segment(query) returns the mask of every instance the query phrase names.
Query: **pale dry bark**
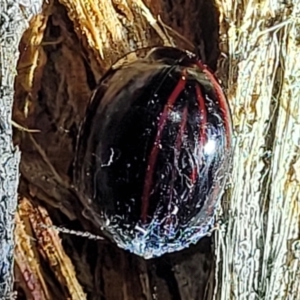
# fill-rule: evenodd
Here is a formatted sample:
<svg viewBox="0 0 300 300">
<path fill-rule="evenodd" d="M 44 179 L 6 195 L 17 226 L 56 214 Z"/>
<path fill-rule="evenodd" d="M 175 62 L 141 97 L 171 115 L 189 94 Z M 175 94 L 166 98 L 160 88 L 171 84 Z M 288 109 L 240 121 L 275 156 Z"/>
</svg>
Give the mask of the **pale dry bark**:
<svg viewBox="0 0 300 300">
<path fill-rule="evenodd" d="M 300 126 L 300 64 L 299 60 L 300 46 L 299 40 L 300 26 L 300 0 L 283 2 L 270 0 L 258 1 L 239 1 L 219 0 L 221 33 L 226 35 L 222 49 L 228 56 L 229 73 L 227 82 L 229 99 L 231 104 L 236 135 L 236 143 L 231 184 L 226 200 L 223 204 L 222 224 L 217 234 L 216 243 L 216 254 L 218 262 L 217 282 L 214 299 L 300 299 L 300 234 L 299 229 L 300 221 L 299 198 Z"/>
<path fill-rule="evenodd" d="M 14 245 L 13 240 L 14 218 L 17 205 L 17 190 L 19 179 L 19 171 L 18 169 L 20 157 L 20 152 L 12 145 L 12 135 L 11 116 L 14 93 L 14 80 L 16 73 L 16 67 L 18 56 L 18 46 L 22 35 L 28 24 L 28 20 L 40 9 L 40 1 L 28 1 L 24 2 L 12 0 L 1 0 L 0 3 L 0 104 L 0 299 L 11 298 L 13 289 L 13 255 Z"/>
</svg>

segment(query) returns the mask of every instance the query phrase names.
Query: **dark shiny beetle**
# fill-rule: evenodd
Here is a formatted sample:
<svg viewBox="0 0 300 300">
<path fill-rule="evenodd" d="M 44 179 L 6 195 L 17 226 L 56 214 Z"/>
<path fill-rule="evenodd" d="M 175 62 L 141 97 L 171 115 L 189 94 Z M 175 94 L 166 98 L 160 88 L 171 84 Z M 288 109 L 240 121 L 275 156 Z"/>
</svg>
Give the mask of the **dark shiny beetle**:
<svg viewBox="0 0 300 300">
<path fill-rule="evenodd" d="M 91 100 L 80 132 L 75 167 L 75 183 L 80 193 L 88 199 L 88 208 L 94 222 L 121 247 L 145 258 L 156 257 L 168 252 L 178 251 L 196 242 L 207 233 L 213 224 L 215 208 L 222 192 L 230 164 L 232 128 L 229 108 L 221 87 L 214 76 L 193 54 L 173 48 L 164 47 L 153 49 L 145 58 L 121 65 L 108 71 L 99 84 Z"/>
</svg>

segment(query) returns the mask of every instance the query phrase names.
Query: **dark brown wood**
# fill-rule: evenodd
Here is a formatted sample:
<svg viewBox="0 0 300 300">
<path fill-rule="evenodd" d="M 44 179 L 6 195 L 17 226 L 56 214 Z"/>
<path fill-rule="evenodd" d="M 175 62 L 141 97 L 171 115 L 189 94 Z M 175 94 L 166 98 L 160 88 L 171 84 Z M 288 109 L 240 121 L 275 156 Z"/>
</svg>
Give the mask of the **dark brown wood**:
<svg viewBox="0 0 300 300">
<path fill-rule="evenodd" d="M 46 27 L 40 47 L 38 65 L 35 71 L 33 88 L 29 89 L 25 86 L 23 79 L 26 72 L 27 35 L 25 34 L 20 45 L 21 53 L 15 87 L 14 119 L 24 127 L 41 130 L 39 134 L 15 130 L 14 141 L 19 145 L 22 152 L 20 193 L 31 198 L 34 204 L 40 204 L 46 207 L 55 225 L 101 234 L 84 216 L 83 209 L 72 186 L 72 167 L 78 126 L 84 115 L 89 98 L 104 69 L 96 68 L 97 60 L 91 61 L 90 51 L 78 36 L 64 6 L 55 1 L 53 5 L 46 13 L 47 17 Z M 147 261 L 120 249 L 106 241 L 92 241 L 85 238 L 61 234 L 64 249 L 70 257 L 75 267 L 78 279 L 90 299 L 122 300 L 127 299 L 156 299 L 160 300 L 177 299 L 190 300 L 205 299 L 206 289 L 214 268 L 214 261 L 212 251 L 211 238 L 204 238 L 198 244 L 183 251 Z M 213 3 L 209 1 L 172 1 L 166 0 L 161 2 L 161 14 L 163 21 L 197 46 L 203 57 L 212 69 L 216 69 L 216 64 L 219 53 L 218 48 L 218 27 L 217 12 Z M 64 299 L 63 287 L 56 288 L 60 283 L 48 274 L 45 278 L 52 294 L 50 299 Z M 30 105 L 28 117 L 23 117 L 24 105 L 26 98 Z M 45 264 L 43 268 L 45 274 L 51 272 Z M 151 33 L 155 42 L 157 41 L 156 33 Z M 178 43 L 185 43 L 179 39 Z"/>
</svg>

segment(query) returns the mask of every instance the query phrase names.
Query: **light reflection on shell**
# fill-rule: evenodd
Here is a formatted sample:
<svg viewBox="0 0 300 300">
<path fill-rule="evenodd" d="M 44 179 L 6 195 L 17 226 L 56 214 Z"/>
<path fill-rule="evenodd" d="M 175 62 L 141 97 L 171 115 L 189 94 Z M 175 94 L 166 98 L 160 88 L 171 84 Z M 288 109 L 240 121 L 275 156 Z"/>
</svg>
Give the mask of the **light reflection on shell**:
<svg viewBox="0 0 300 300">
<path fill-rule="evenodd" d="M 92 200 L 90 210 L 94 212 L 94 219 L 119 246 L 145 258 L 156 257 L 168 252 L 178 251 L 196 242 L 207 233 L 213 224 L 215 207 L 221 195 L 230 163 L 231 151 L 231 117 L 226 99 L 216 79 L 206 67 L 194 57 L 174 48 L 155 48 L 146 58 L 110 70 L 100 82 L 88 108 L 80 133 L 75 168 L 75 183 L 80 192 Z"/>
</svg>

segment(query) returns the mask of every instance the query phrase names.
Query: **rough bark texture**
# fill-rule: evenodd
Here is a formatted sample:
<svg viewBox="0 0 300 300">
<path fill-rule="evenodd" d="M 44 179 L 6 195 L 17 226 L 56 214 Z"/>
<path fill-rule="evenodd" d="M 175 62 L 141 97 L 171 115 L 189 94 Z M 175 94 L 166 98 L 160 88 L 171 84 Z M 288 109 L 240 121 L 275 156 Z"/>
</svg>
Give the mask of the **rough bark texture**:
<svg viewBox="0 0 300 300">
<path fill-rule="evenodd" d="M 20 57 L 15 87 L 14 120 L 24 127 L 41 132 L 15 131 L 14 139 L 22 151 L 20 194 L 27 197 L 34 205 L 41 205 L 46 208 L 54 224 L 68 228 L 102 234 L 83 215 L 83 208 L 72 187 L 72 167 L 76 137 L 79 123 L 82 119 L 91 93 L 100 77 L 111 64 L 129 52 L 138 48 L 156 45 L 163 45 L 163 41 L 149 24 L 149 20 L 142 15 L 147 11 L 141 1 L 113 1 L 105 6 L 103 1 L 54 1 L 44 5 L 43 13 L 32 19 L 29 29 L 24 33 L 20 46 Z M 49 239 L 54 239 L 49 233 L 40 234 L 35 225 L 39 222 L 36 216 L 39 212 L 28 206 L 27 200 L 22 199 L 20 206 L 19 242 L 27 245 L 16 249 L 16 271 L 18 282 L 17 289 L 28 298 L 32 297 L 32 291 L 24 273 L 28 268 L 33 275 L 31 281 L 44 292 L 39 292 L 39 297 L 54 299 L 81 299 L 70 285 L 64 270 L 69 270 L 67 264 L 59 262 L 55 269 L 51 260 L 59 261 L 58 251 L 64 251 L 71 258 L 79 284 L 86 294 L 85 299 L 204 299 L 209 276 L 213 269 L 213 263 L 210 238 L 204 238 L 199 244 L 179 253 L 148 261 L 126 252 L 105 241 L 94 241 L 61 233 L 63 249 L 54 248 L 55 255 L 47 254 L 48 243 L 34 245 L 26 237 L 23 228 L 37 239 L 43 239 L 43 235 L 49 235 Z M 218 34 L 217 15 L 213 5 L 200 1 L 185 3 L 185 10 L 179 9 L 181 3 L 171 2 L 148 1 L 147 5 L 156 16 L 159 12 L 164 20 L 196 45 L 202 44 L 202 52 L 215 69 L 218 53 Z M 203 19 L 204 12 L 211 17 L 207 19 L 210 34 L 197 21 L 197 30 L 192 30 L 198 19 Z M 29 256 L 38 261 L 35 265 L 23 258 Z"/>
<path fill-rule="evenodd" d="M 119 249 L 111 243 L 61 233 L 62 244 L 52 224 L 76 230 L 88 231 L 97 235 L 101 234 L 88 219 L 72 185 L 71 175 L 77 129 L 92 91 L 101 76 L 116 59 L 137 48 L 163 44 L 163 39 L 150 25 L 152 20 L 142 1 L 62 0 L 45 2 L 42 14 L 32 19 L 19 45 L 20 56 L 16 81 L 13 119 L 24 128 L 15 130 L 14 140 L 22 150 L 20 193 L 23 197 L 19 204 L 16 235 L 16 286 L 20 299 L 225 299 L 299 299 L 299 258 L 299 149 L 300 65 L 296 55 L 299 51 L 299 0 L 289 1 L 217 1 L 216 7 L 210 1 L 150 0 L 144 1 L 154 16 L 161 15 L 163 21 L 196 45 L 204 60 L 215 70 L 219 53 L 218 44 L 227 57 L 220 60 L 218 72 L 226 87 L 232 111 L 236 135 L 236 147 L 231 181 L 222 204 L 215 242 L 215 260 L 212 250 L 212 239 L 208 237 L 184 251 L 147 261 Z M 7 101 L 2 133 L 6 135 L 5 150 L 11 153 L 9 123 L 9 103 Z M 184 41 L 170 33 L 177 45 L 185 45 Z M 10 83 L 10 96 L 13 92 L 11 76 Z M 217 37 L 220 23 L 220 41 Z M 9 63 L 12 71 L 15 62 Z"/>
<path fill-rule="evenodd" d="M 14 217 L 17 205 L 17 190 L 19 179 L 19 171 L 18 169 L 20 157 L 20 152 L 12 145 L 12 135 L 11 116 L 14 92 L 14 82 L 15 72 L 18 56 L 18 46 L 23 32 L 26 26 L 27 19 L 31 17 L 36 11 L 37 6 L 33 5 L 28 9 L 24 7 L 22 11 L 18 1 L 11 1 L 1 0 L 0 3 L 0 95 L 0 254 L 0 299 L 11 298 L 13 289 L 13 241 Z M 22 14 L 27 13 L 26 17 Z"/>
<path fill-rule="evenodd" d="M 279 1 L 220 1 L 220 29 L 221 36 L 227 35 L 225 43 L 220 43 L 222 49 L 228 56 L 228 94 L 231 104 L 236 134 L 236 144 L 231 182 L 231 187 L 223 201 L 223 224 L 217 233 L 216 246 L 216 255 L 220 261 L 216 287 L 216 299 L 300 299 L 299 226 L 300 222 L 299 205 L 300 196 L 299 173 L 300 151 L 300 125 L 299 121 L 300 93 L 299 33 L 300 25 L 300 0 L 283 2 Z"/>
</svg>

